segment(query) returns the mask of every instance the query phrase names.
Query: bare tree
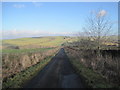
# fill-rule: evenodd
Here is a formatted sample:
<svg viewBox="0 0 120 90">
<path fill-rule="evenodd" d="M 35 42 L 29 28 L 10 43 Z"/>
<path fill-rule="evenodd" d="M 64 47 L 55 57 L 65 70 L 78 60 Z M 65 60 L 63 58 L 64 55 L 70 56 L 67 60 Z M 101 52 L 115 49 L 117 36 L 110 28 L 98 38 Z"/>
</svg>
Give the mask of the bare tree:
<svg viewBox="0 0 120 90">
<path fill-rule="evenodd" d="M 87 18 L 85 27 L 83 28 L 89 40 L 96 42 L 97 48 L 98 49 L 100 49 L 101 43 L 102 41 L 106 41 L 108 37 L 106 36 L 111 32 L 112 28 L 112 26 L 113 26 L 111 21 L 109 21 L 111 20 L 107 18 L 107 12 L 104 10 L 101 10 L 97 11 L 92 11 L 89 17 Z"/>
</svg>

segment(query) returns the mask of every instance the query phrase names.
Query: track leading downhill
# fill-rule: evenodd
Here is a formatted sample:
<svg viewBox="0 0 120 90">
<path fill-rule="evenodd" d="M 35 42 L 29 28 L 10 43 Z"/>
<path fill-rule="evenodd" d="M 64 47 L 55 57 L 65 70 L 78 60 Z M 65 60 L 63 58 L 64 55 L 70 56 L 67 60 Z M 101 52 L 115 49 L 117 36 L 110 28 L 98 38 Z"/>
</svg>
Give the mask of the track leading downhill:
<svg viewBox="0 0 120 90">
<path fill-rule="evenodd" d="M 80 79 L 79 75 L 76 74 L 69 61 L 69 59 L 66 54 L 63 48 L 55 55 L 57 56 L 53 57 L 49 64 L 42 69 L 42 71 L 41 71 L 32 79 L 25 85 L 24 86 L 23 88 L 84 88 L 83 84 L 81 82 L 81 77 Z"/>
</svg>

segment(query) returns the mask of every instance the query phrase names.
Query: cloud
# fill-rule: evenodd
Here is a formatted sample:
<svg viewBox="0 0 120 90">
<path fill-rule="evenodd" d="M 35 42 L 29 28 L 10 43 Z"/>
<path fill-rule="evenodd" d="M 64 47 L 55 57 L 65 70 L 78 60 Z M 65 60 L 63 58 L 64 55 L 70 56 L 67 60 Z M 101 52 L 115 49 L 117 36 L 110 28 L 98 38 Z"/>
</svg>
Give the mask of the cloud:
<svg viewBox="0 0 120 90">
<path fill-rule="evenodd" d="M 47 36 L 69 36 L 73 34 L 72 32 L 49 32 L 37 30 L 18 30 L 20 31 L 16 30 L 8 30 L 10 31 L 4 30 L 3 33 L 2 37 L 3 35 L 3 39 L 11 39 L 16 38 L 29 37 L 34 37 Z"/>
<path fill-rule="evenodd" d="M 107 11 L 103 10 L 101 10 L 99 11 L 97 16 L 100 17 L 105 16 L 107 13 Z"/>
<path fill-rule="evenodd" d="M 23 4 L 14 4 L 13 7 L 18 8 L 24 8 L 26 6 Z"/>
</svg>

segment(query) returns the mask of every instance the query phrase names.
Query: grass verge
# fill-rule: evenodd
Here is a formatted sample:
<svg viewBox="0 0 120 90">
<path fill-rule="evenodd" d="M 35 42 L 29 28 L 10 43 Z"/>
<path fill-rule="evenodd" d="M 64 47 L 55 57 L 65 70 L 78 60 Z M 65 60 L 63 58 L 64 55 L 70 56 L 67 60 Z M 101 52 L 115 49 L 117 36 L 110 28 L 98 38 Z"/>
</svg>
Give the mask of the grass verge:
<svg viewBox="0 0 120 90">
<path fill-rule="evenodd" d="M 78 74 L 84 79 L 83 82 L 85 82 L 86 85 L 84 85 L 88 88 L 118 88 L 116 87 L 112 84 L 108 83 L 106 79 L 104 78 L 99 74 L 93 71 L 93 70 L 86 67 L 81 63 L 80 62 L 80 61 L 76 59 L 78 58 L 73 57 L 70 55 L 69 54 L 66 50 L 66 53 L 68 56 L 71 63 Z"/>
<path fill-rule="evenodd" d="M 8 53 L 27 53 L 40 52 L 46 51 L 51 49 L 55 49 L 53 48 L 37 48 L 35 49 L 3 49 L 2 52 L 3 54 Z"/>
<path fill-rule="evenodd" d="M 37 75 L 37 74 L 41 69 L 42 71 L 42 68 L 46 66 L 50 61 L 55 54 L 54 55 L 47 57 L 45 57 L 47 58 L 43 60 L 37 64 L 32 66 L 21 72 L 15 75 L 14 77 L 10 78 L 7 79 L 5 83 L 4 81 L 2 87 L 3 89 L 8 88 L 22 88 L 22 87 L 26 81 L 30 80 L 32 78 L 36 75 Z"/>
</svg>

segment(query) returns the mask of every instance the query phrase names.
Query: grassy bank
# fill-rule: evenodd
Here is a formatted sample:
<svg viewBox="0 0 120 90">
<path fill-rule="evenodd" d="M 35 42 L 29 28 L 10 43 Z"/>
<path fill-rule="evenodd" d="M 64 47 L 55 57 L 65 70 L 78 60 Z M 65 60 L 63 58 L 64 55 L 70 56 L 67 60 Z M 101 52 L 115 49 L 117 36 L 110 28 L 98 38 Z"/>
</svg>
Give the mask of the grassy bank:
<svg viewBox="0 0 120 90">
<path fill-rule="evenodd" d="M 3 88 L 22 88 L 22 86 L 23 86 L 25 82 L 29 80 L 33 77 L 41 70 L 42 70 L 42 68 L 46 66 L 50 61 L 51 59 L 54 55 L 48 57 L 45 57 L 47 58 L 43 60 L 37 64 L 32 66 L 21 72 L 17 74 L 12 77 L 7 79 L 4 83 L 3 81 Z"/>
<path fill-rule="evenodd" d="M 86 67 L 78 60 L 76 60 L 78 59 L 74 57 L 70 54 L 68 54 L 70 53 L 66 51 L 67 54 L 69 58 L 71 63 L 75 69 L 78 74 L 84 78 L 84 80 L 83 81 L 87 84 L 85 85 L 89 88 L 113 88 L 114 86 L 114 88 L 116 87 L 112 84 L 108 83 L 106 79 L 104 78 L 99 74 L 93 71 L 93 70 Z"/>
</svg>

